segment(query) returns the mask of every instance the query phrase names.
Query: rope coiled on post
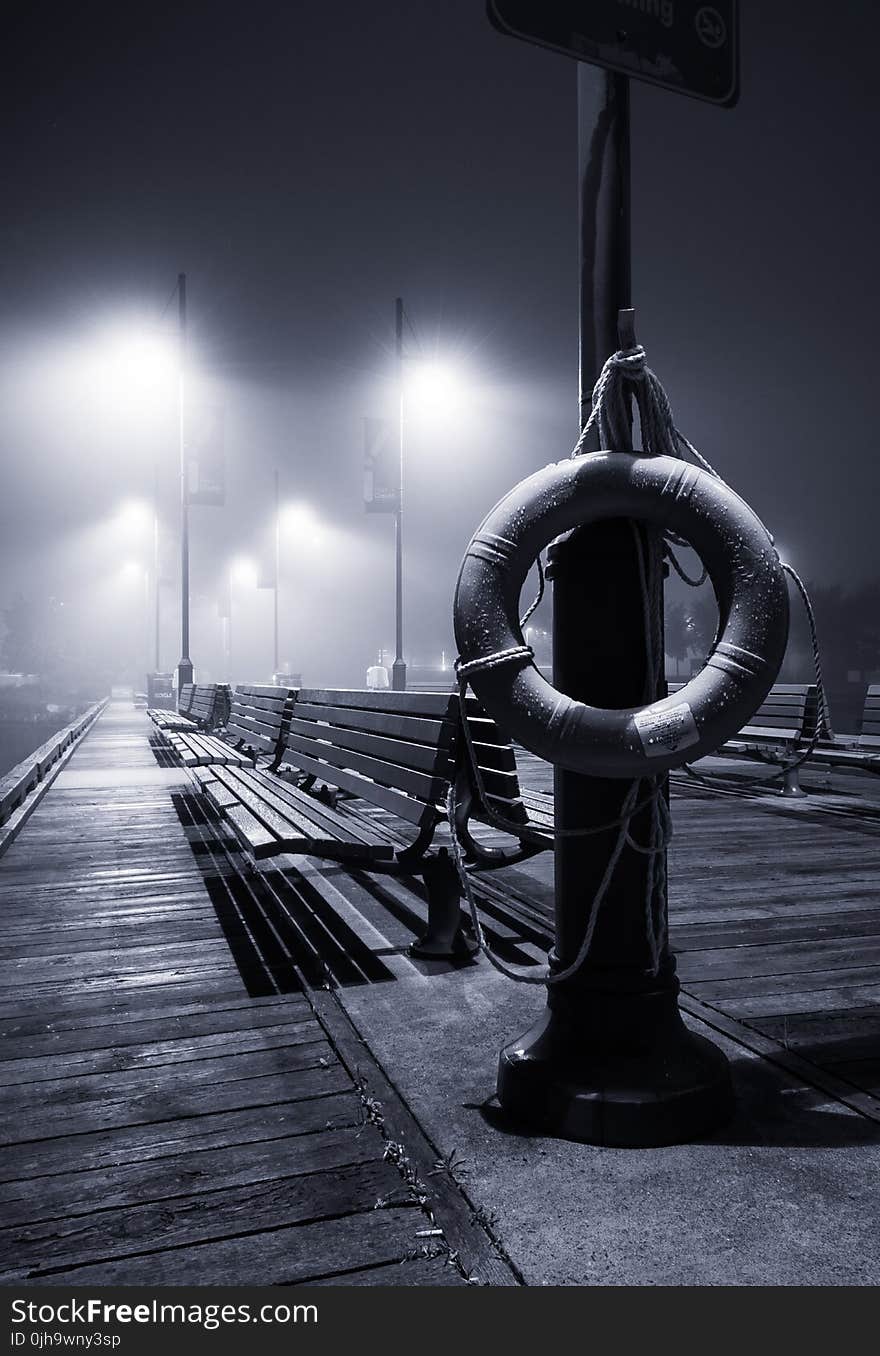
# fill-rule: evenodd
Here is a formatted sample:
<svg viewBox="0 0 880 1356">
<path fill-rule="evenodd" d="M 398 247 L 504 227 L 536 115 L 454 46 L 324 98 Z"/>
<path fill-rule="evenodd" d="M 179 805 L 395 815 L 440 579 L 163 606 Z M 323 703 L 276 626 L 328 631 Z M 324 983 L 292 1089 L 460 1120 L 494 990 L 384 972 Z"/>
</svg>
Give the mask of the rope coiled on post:
<svg viewBox="0 0 880 1356">
<path fill-rule="evenodd" d="M 456 789 L 451 788 L 446 802 L 454 858 L 479 947 L 493 966 L 512 979 L 528 984 L 557 984 L 575 974 L 587 959 L 602 903 L 625 848 L 650 858 L 644 897 L 645 934 L 651 957 L 650 972 L 656 975 L 667 939 L 665 910 L 666 850 L 673 828 L 665 793 L 666 775 L 634 780 L 622 801 L 620 815 L 611 822 L 583 829 L 553 829 L 554 839 L 589 836 L 619 829 L 602 877 L 591 903 L 581 944 L 574 960 L 562 971 L 523 972 L 495 955 L 486 941 L 457 829 Z M 584 455 L 590 431 L 596 429 L 600 450 L 627 449 L 632 447 L 633 399 L 638 409 L 643 455 L 691 459 L 715 479 L 723 478 L 676 426 L 669 400 L 656 374 L 648 367 L 643 346 L 616 351 L 608 358 L 593 389 L 591 412 L 570 455 L 574 458 Z M 651 702 L 665 680 L 662 599 L 662 564 L 664 557 L 685 583 L 696 588 L 708 577 L 705 568 L 697 579 L 687 575 L 671 546 L 689 544 L 674 534 L 632 526 L 636 544 L 641 588 L 645 652 L 647 656 L 644 701 Z M 487 822 L 500 830 L 528 841 L 528 830 L 498 814 L 487 796 L 468 722 L 466 703 L 469 676 L 480 671 L 535 658 L 528 644 L 511 647 L 463 664 L 456 660 L 462 725 L 474 787 Z M 831 730 L 822 673 L 815 620 L 806 588 L 792 567 L 782 564 L 800 593 L 810 624 L 819 706 L 817 725 L 811 744 L 799 759 L 771 777 L 753 780 L 748 785 L 763 785 L 777 780 L 809 757 L 824 729 Z M 632 834 L 632 819 L 647 807 L 650 811 L 647 843 L 639 843 Z M 543 598 L 545 578 L 540 554 L 537 559 L 539 578 L 538 594 L 519 622 L 522 629 Z M 703 782 L 712 780 L 685 764 L 688 774 Z M 641 780 L 649 782 L 650 792 L 639 799 Z"/>
</svg>

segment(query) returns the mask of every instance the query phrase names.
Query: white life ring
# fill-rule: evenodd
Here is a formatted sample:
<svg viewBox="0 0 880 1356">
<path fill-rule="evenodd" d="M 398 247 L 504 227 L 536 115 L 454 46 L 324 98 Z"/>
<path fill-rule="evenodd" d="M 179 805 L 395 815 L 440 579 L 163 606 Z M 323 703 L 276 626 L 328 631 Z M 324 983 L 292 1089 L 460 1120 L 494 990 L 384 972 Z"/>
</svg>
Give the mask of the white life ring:
<svg viewBox="0 0 880 1356">
<path fill-rule="evenodd" d="M 779 671 L 787 643 L 789 610 L 785 576 L 771 537 L 753 511 L 723 481 L 684 461 L 666 456 L 647 457 L 615 452 L 602 452 L 551 464 L 520 483 L 495 506 L 472 539 L 461 566 L 455 595 L 454 624 L 461 666 L 477 663 L 467 674 L 479 699 L 516 740 L 545 760 L 587 776 L 629 778 L 656 775 L 711 753 L 743 727 L 765 699 Z M 531 564 L 551 540 L 579 526 L 605 518 L 641 519 L 683 537 L 699 554 L 713 584 L 719 608 L 719 635 L 702 671 L 675 694 L 639 708 L 611 709 L 592 707 L 558 692 L 541 674 L 527 651 L 504 663 L 480 669 L 479 662 L 525 646 L 519 620 L 520 595 Z"/>
</svg>

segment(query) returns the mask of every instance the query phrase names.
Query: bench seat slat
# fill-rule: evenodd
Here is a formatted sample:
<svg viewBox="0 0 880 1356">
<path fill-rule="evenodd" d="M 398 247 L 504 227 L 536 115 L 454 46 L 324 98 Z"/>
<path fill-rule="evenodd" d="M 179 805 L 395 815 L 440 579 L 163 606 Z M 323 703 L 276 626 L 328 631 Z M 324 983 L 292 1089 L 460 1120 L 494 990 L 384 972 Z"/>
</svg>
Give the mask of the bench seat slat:
<svg viewBox="0 0 880 1356">
<path fill-rule="evenodd" d="M 263 859 L 279 851 L 278 842 L 274 835 L 239 802 L 224 808 L 224 814 L 232 826 L 239 841 L 255 859 Z"/>
<path fill-rule="evenodd" d="M 312 814 L 313 803 L 301 792 L 299 806 L 289 801 L 285 803 L 256 789 L 247 777 L 237 770 L 218 768 L 216 780 L 235 796 L 248 813 L 274 836 L 273 852 L 289 852 L 331 854 L 336 857 L 378 860 L 392 858 L 393 850 L 388 844 L 364 840 L 360 835 L 354 836 L 345 824 L 341 822 L 338 830 L 330 830 Z M 254 849 L 256 855 L 267 852 L 267 843 Z"/>
<path fill-rule="evenodd" d="M 291 808 L 306 814 L 310 822 L 332 834 L 357 838 L 366 846 L 375 842 L 375 834 L 362 832 L 349 816 L 344 816 L 316 798 L 308 795 L 275 774 L 248 768 L 237 775 L 260 794 L 275 803 L 284 814 Z"/>
</svg>

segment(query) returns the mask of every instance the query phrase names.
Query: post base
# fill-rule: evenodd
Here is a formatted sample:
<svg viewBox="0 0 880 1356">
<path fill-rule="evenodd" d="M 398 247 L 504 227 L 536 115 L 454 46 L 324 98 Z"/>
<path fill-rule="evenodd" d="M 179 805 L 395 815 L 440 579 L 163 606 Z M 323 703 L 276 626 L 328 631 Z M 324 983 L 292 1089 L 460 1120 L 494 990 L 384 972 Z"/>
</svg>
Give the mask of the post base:
<svg viewBox="0 0 880 1356">
<path fill-rule="evenodd" d="M 407 691 L 407 667 L 405 662 L 401 660 L 395 660 L 392 666 L 392 690 L 397 691 Z"/>
<path fill-rule="evenodd" d="M 799 778 L 799 771 L 797 767 L 792 769 L 786 769 L 785 773 L 784 782 L 779 794 L 783 797 L 788 798 L 806 798 L 807 793 L 802 788 Z"/>
<path fill-rule="evenodd" d="M 675 1005 L 675 1019 L 664 1023 L 644 1041 L 623 1046 L 592 1043 L 579 1036 L 551 1009 L 524 1035 L 504 1048 L 500 1054 L 497 1087 L 498 1100 L 510 1117 L 545 1133 L 589 1144 L 624 1147 L 648 1147 L 687 1142 L 722 1127 L 731 1117 L 736 1107 L 727 1059 L 717 1047 L 685 1026 Z"/>
</svg>

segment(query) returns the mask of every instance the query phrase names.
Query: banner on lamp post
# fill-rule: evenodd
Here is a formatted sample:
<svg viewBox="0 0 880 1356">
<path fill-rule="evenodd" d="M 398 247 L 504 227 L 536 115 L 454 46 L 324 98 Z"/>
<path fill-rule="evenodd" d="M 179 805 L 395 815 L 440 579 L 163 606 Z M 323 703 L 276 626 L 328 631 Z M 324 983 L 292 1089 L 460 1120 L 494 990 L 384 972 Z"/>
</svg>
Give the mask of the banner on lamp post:
<svg viewBox="0 0 880 1356">
<path fill-rule="evenodd" d="M 364 497 L 365 511 L 375 513 L 397 513 L 400 507 L 400 476 L 399 449 L 395 435 L 397 426 L 388 419 L 366 418 L 364 422 Z"/>
<path fill-rule="evenodd" d="M 221 507 L 225 502 L 225 461 L 223 411 L 219 407 L 195 406 L 188 415 L 186 444 L 187 448 L 187 498 L 189 503 Z"/>
</svg>

